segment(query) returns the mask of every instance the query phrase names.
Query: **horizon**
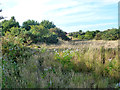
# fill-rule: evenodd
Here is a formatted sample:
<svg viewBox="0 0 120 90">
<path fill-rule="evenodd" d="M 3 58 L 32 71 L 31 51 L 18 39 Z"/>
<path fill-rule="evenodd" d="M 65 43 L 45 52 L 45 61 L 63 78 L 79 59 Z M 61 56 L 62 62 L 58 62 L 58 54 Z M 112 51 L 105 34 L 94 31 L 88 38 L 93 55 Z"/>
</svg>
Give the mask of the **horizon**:
<svg viewBox="0 0 120 90">
<path fill-rule="evenodd" d="M 59 28 L 68 33 L 73 32 L 75 32 L 81 30 L 84 32 L 88 31 L 93 31 L 98 30 L 103 31 L 108 29 L 117 28 L 118 28 L 118 1 L 120 0 L 103 0 L 99 1 L 91 0 L 87 1 L 81 0 L 69 0 L 69 3 L 68 0 L 54 1 L 56 0 L 46 0 L 42 1 L 36 0 L 12 0 L 6 1 L 8 0 L 2 0 L 1 3 L 2 8 L 0 7 L 3 10 L 2 13 L 3 16 L 8 17 L 7 20 L 11 18 L 11 16 L 15 16 L 16 21 L 18 21 L 21 26 L 23 22 L 29 20 L 27 19 L 34 20 L 40 22 L 43 20 L 47 20 L 51 21 Z M 14 13 L 15 12 L 17 13 Z"/>
</svg>

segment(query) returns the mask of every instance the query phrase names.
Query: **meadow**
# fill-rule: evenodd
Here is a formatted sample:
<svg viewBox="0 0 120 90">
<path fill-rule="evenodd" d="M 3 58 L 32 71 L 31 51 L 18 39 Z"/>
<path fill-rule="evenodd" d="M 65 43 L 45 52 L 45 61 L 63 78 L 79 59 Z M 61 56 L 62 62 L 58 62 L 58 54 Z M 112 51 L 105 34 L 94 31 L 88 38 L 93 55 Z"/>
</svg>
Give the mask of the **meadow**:
<svg viewBox="0 0 120 90">
<path fill-rule="evenodd" d="M 5 54 L 3 56 L 4 62 L 1 62 L 6 66 L 3 66 L 3 80 L 2 87 L 5 88 L 117 88 L 119 87 L 120 77 L 120 64 L 118 55 L 120 54 L 119 52 L 120 48 L 118 48 L 118 40 L 116 41 L 67 41 L 63 41 L 61 40 L 58 44 L 52 45 L 43 44 L 39 43 L 30 45 L 25 47 L 21 47 L 17 48 L 19 46 L 16 46 L 16 50 L 17 52 L 14 51 L 15 47 L 11 49 L 9 47 L 9 49 L 11 53 L 9 55 Z M 20 52 L 21 52 L 21 57 L 16 58 L 17 62 L 11 63 L 12 61 L 8 60 L 10 57 L 14 59 L 19 51 Z M 7 43 L 3 42 L 4 46 Z M 3 49 L 2 48 L 4 54 L 4 47 Z M 24 54 L 23 56 L 22 54 L 23 52 Z M 5 56 L 9 56 L 8 58 Z"/>
</svg>

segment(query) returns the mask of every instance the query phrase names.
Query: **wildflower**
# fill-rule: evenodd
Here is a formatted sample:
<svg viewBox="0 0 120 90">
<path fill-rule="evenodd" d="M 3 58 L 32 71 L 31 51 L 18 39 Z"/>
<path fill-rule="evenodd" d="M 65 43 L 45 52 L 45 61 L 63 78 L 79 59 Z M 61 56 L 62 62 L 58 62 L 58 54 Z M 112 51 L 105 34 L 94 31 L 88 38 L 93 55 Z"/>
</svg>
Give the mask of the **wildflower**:
<svg viewBox="0 0 120 90">
<path fill-rule="evenodd" d="M 111 58 L 107 60 L 109 61 L 110 63 L 112 59 L 113 58 Z"/>
<path fill-rule="evenodd" d="M 70 53 L 73 53 L 73 51 L 70 51 Z"/>
<path fill-rule="evenodd" d="M 8 49 L 11 51 L 13 49 Z"/>
<path fill-rule="evenodd" d="M 48 69 L 44 69 L 44 71 L 48 71 Z"/>
<path fill-rule="evenodd" d="M 4 71 L 4 66 L 3 69 Z"/>
<path fill-rule="evenodd" d="M 57 50 L 54 51 L 57 52 Z"/>
<path fill-rule="evenodd" d="M 77 47 L 76 51 L 79 51 Z"/>
<path fill-rule="evenodd" d="M 118 83 L 117 83 L 115 87 L 118 88 L 120 87 L 120 82 Z"/>
</svg>

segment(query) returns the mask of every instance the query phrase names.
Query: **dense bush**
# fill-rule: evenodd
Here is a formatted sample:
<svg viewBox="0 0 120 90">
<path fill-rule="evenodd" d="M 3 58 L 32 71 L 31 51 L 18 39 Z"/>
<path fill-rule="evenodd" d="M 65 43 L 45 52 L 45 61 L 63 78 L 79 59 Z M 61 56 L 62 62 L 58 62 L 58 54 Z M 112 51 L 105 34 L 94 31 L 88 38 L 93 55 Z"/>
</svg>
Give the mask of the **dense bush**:
<svg viewBox="0 0 120 90">
<path fill-rule="evenodd" d="M 67 40 L 66 41 L 71 39 L 65 35 L 67 34 L 67 33 L 58 28 L 52 28 L 48 30 L 51 30 L 49 31 L 54 33 L 63 40 Z"/>
<path fill-rule="evenodd" d="M 32 20 L 28 20 L 24 22 L 23 21 L 22 28 L 26 28 L 24 29 L 29 30 L 32 28 L 29 26 L 34 25 L 38 25 L 40 24 L 36 21 Z"/>
<path fill-rule="evenodd" d="M 57 35 L 53 34 L 49 34 L 44 37 L 45 43 L 50 44 L 54 44 L 58 42 Z"/>
<path fill-rule="evenodd" d="M 85 36 L 83 35 L 78 35 L 79 40 L 83 40 Z"/>
<path fill-rule="evenodd" d="M 73 36 L 74 38 L 78 38 L 80 40 L 90 40 L 94 39 L 99 40 L 118 40 L 120 37 L 119 38 L 120 34 L 119 36 L 120 32 L 120 29 L 116 29 L 112 28 L 114 29 L 110 29 L 103 31 L 95 30 L 97 31 L 89 31 L 85 32 L 85 33 L 81 31 L 77 32 L 70 33 L 69 36 Z"/>
<path fill-rule="evenodd" d="M 89 40 L 94 38 L 94 32 L 87 31 L 84 38 L 85 39 Z"/>
<path fill-rule="evenodd" d="M 98 40 L 102 39 L 103 40 L 115 40 L 119 39 L 119 35 L 120 31 L 119 29 L 110 29 L 112 30 L 108 30 L 98 33 L 95 37 L 95 39 Z"/>
<path fill-rule="evenodd" d="M 47 20 L 44 20 L 39 24 L 45 27 L 47 29 L 54 28 L 57 27 L 53 24 L 54 23 Z"/>
<path fill-rule="evenodd" d="M 44 26 L 40 25 L 34 25 L 36 26 L 31 26 L 30 32 L 32 33 L 34 42 L 44 42 L 44 39 L 43 39 L 45 35 L 47 35 L 49 33 L 48 28 L 47 30 Z"/>
<path fill-rule="evenodd" d="M 11 29 L 9 28 L 16 27 L 20 27 L 19 23 L 17 22 L 16 21 L 15 17 L 11 17 L 11 19 L 10 20 L 6 20 L 2 21 L 2 35 L 3 35 L 7 32 L 5 31 L 9 31 Z"/>
<path fill-rule="evenodd" d="M 2 75 L 2 87 L 5 88 L 14 88 L 12 87 L 17 88 L 22 84 L 24 83 L 20 83 L 22 80 L 20 73 L 21 70 L 28 61 L 27 61 L 30 57 L 32 54 L 32 52 L 30 52 L 30 48 L 27 48 L 22 45 L 16 43 L 12 40 L 9 39 L 9 40 L 5 38 L 3 38 L 2 41 L 2 70 L 3 68 Z M 15 84 L 12 84 L 13 83 Z"/>
<path fill-rule="evenodd" d="M 101 32 L 98 30 L 94 31 L 90 31 L 82 32 L 82 30 L 79 30 L 79 32 L 73 32 L 69 34 L 69 36 L 73 36 L 74 38 L 78 38 L 80 40 L 90 40 L 94 38 L 98 32 Z"/>
<path fill-rule="evenodd" d="M 17 27 L 12 27 L 10 30 L 10 34 L 14 36 L 18 36 L 20 33 L 21 29 Z"/>
</svg>

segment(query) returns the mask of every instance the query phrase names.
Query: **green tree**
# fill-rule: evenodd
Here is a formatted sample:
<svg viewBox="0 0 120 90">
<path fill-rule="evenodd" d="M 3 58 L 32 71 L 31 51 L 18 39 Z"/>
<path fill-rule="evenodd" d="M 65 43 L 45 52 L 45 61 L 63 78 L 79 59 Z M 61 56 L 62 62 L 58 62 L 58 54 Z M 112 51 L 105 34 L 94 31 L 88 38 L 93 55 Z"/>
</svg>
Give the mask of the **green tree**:
<svg viewBox="0 0 120 90">
<path fill-rule="evenodd" d="M 87 31 L 85 35 L 85 39 L 89 40 L 94 38 L 94 33 L 95 32 Z"/>
<path fill-rule="evenodd" d="M 5 18 L 2 16 L 0 16 L 0 20 L 3 19 Z M 2 8 L 0 11 L 1 12 L 2 12 Z"/>
<path fill-rule="evenodd" d="M 84 35 L 78 35 L 79 40 L 83 40 L 84 39 Z"/>
<path fill-rule="evenodd" d="M 59 37 L 63 40 L 69 40 L 71 39 L 66 36 L 67 33 L 56 27 L 57 28 L 53 28 L 49 29 L 51 33 L 52 32 L 53 32 Z"/>
<path fill-rule="evenodd" d="M 20 27 L 19 23 L 17 22 L 16 21 L 15 17 L 13 15 L 13 18 L 12 16 L 10 20 L 6 20 L 2 21 L 2 35 L 4 35 L 6 31 L 9 31 L 11 29 L 9 28 L 16 27 Z"/>
<path fill-rule="evenodd" d="M 44 37 L 44 39 L 45 43 L 50 44 L 57 43 L 58 42 L 57 35 L 50 33 L 48 34 Z"/>
<path fill-rule="evenodd" d="M 29 30 L 32 28 L 29 26 L 34 25 L 38 25 L 40 24 L 36 21 L 32 20 L 28 20 L 24 22 L 23 21 L 22 28 L 26 28 L 24 29 Z"/>
<path fill-rule="evenodd" d="M 41 25 L 36 25 L 34 26 L 35 25 L 31 26 L 30 32 L 31 32 L 33 36 L 32 38 L 36 44 L 36 42 L 43 42 L 44 40 L 44 36 L 46 36 L 49 32 L 50 31 L 43 26 Z"/>
<path fill-rule="evenodd" d="M 102 38 L 104 40 L 115 40 L 119 39 L 119 35 L 120 31 L 119 29 L 116 29 L 112 28 L 114 29 L 109 29 L 105 31 L 103 31 Z"/>
<path fill-rule="evenodd" d="M 47 20 L 45 20 L 41 22 L 40 25 L 41 25 L 48 29 L 57 27 L 51 22 Z"/>
<path fill-rule="evenodd" d="M 21 29 L 17 27 L 12 27 L 10 30 L 10 34 L 14 36 L 18 36 L 20 33 Z"/>
<path fill-rule="evenodd" d="M 98 40 L 102 40 L 102 32 L 100 32 L 96 34 L 95 39 Z"/>
<path fill-rule="evenodd" d="M 82 30 L 79 30 L 80 33 L 82 33 Z"/>
</svg>

